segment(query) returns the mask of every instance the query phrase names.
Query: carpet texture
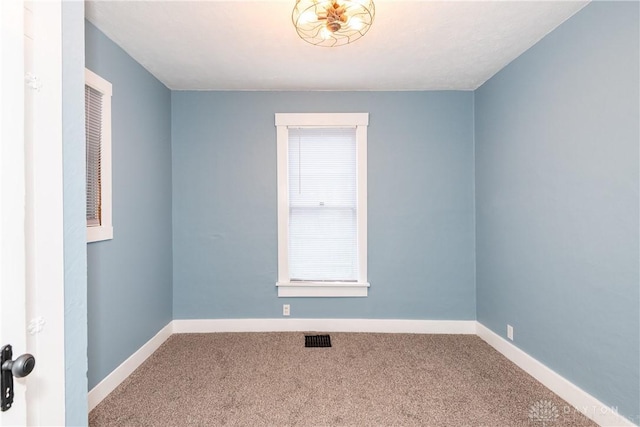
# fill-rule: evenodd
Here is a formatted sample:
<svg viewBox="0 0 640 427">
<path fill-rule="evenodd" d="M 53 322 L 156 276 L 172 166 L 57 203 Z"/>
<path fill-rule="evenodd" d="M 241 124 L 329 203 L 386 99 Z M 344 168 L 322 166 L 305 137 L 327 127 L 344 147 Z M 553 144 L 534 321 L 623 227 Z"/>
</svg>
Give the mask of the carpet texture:
<svg viewBox="0 0 640 427">
<path fill-rule="evenodd" d="M 596 426 L 592 422 L 476 336 L 468 335 L 371 334 L 331 333 L 332 348 L 305 348 L 304 333 L 219 333 L 215 334 L 174 334 L 144 363 L 90 413 L 89 425 L 93 427 L 104 426 L 485 426 L 490 427 L 543 426 Z"/>
</svg>

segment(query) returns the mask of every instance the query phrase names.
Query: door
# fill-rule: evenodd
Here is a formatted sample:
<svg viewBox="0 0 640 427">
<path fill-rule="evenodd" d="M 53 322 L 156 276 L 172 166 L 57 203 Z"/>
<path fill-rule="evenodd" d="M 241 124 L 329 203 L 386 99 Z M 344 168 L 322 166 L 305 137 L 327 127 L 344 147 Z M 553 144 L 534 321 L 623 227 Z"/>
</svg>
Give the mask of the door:
<svg viewBox="0 0 640 427">
<path fill-rule="evenodd" d="M 29 377 L 14 380 L 14 403 L 10 410 L 0 413 L 0 426 L 17 425 L 64 425 L 65 396 L 64 367 L 64 290 L 62 192 L 62 147 L 61 0 L 29 2 L 18 0 L 2 0 L 0 4 L 0 20 L 2 31 L 0 46 L 0 242 L 0 345 L 12 344 L 15 357 L 27 351 L 36 357 L 36 367 Z"/>
<path fill-rule="evenodd" d="M 14 355 L 26 350 L 26 297 L 24 211 L 25 178 L 24 161 L 24 97 L 22 84 L 15 84 L 23 79 L 24 52 L 23 47 L 23 11 L 21 2 L 2 1 L 0 5 L 0 22 L 2 34 L 0 41 L 1 62 L 0 71 L 0 102 L 2 103 L 0 113 L 0 309 L 0 345 L 11 344 L 14 349 Z M 26 405 L 16 404 L 10 411 L 0 413 L 0 425 L 26 425 Z M 15 380 L 14 385 L 15 402 L 25 401 L 26 388 L 24 380 Z"/>
</svg>

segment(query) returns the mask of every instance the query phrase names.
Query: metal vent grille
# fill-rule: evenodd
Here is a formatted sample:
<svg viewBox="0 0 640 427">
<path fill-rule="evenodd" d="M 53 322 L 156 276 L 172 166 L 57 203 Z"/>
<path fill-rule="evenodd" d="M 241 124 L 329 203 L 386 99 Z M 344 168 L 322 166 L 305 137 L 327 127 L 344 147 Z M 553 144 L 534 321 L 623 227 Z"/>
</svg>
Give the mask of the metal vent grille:
<svg viewBox="0 0 640 427">
<path fill-rule="evenodd" d="M 305 347 L 331 347 L 331 341 L 329 335 L 305 335 Z"/>
</svg>

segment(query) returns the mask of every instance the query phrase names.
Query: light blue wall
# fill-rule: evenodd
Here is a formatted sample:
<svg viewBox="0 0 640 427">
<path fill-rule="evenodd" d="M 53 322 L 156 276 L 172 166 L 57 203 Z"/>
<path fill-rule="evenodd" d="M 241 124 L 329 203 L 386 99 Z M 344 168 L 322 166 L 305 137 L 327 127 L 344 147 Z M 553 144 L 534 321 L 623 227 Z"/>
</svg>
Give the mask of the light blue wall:
<svg viewBox="0 0 640 427">
<path fill-rule="evenodd" d="M 114 235 L 112 240 L 88 244 L 88 309 L 89 331 L 88 348 L 90 389 L 95 385 L 172 320 L 171 154 L 171 106 L 169 90 L 90 23 L 86 21 L 86 67 L 111 82 L 113 87 L 112 106 L 113 215 Z"/>
<path fill-rule="evenodd" d="M 330 318 L 475 319 L 473 179 L 473 94 L 469 92 L 389 92 L 361 93 L 339 92 L 174 92 L 172 96 L 174 282 L 174 318 L 281 318 L 283 302 L 291 304 L 291 317 Z M 369 279 L 371 286 L 368 298 L 278 299 L 275 285 L 277 273 L 276 150 L 274 116 L 276 112 L 337 112 L 370 112 L 368 136 L 368 199 Z"/>
<path fill-rule="evenodd" d="M 639 4 L 635 2 L 592 3 L 475 91 L 477 262 L 477 320 L 504 337 L 507 323 L 515 327 L 515 344 L 600 400 L 619 409 L 620 413 L 640 423 L 639 342 L 639 127 Z"/>
<path fill-rule="evenodd" d="M 84 2 L 62 2 L 62 109 L 63 131 L 63 190 L 64 253 L 65 313 L 65 390 L 66 424 L 70 426 L 81 426 L 87 424 L 87 302 L 87 276 L 85 194 L 85 146 L 84 113 Z"/>
</svg>

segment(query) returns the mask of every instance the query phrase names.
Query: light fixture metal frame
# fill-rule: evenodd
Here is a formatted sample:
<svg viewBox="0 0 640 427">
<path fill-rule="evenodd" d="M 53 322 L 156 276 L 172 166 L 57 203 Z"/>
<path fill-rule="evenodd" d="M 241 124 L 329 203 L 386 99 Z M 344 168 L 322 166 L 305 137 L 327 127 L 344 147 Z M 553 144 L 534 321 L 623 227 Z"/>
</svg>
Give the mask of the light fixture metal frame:
<svg viewBox="0 0 640 427">
<path fill-rule="evenodd" d="M 324 47 L 338 47 L 354 42 L 366 34 L 374 21 L 375 13 L 375 6 L 373 0 L 297 0 L 292 13 L 292 21 L 300 38 L 313 45 Z"/>
</svg>

